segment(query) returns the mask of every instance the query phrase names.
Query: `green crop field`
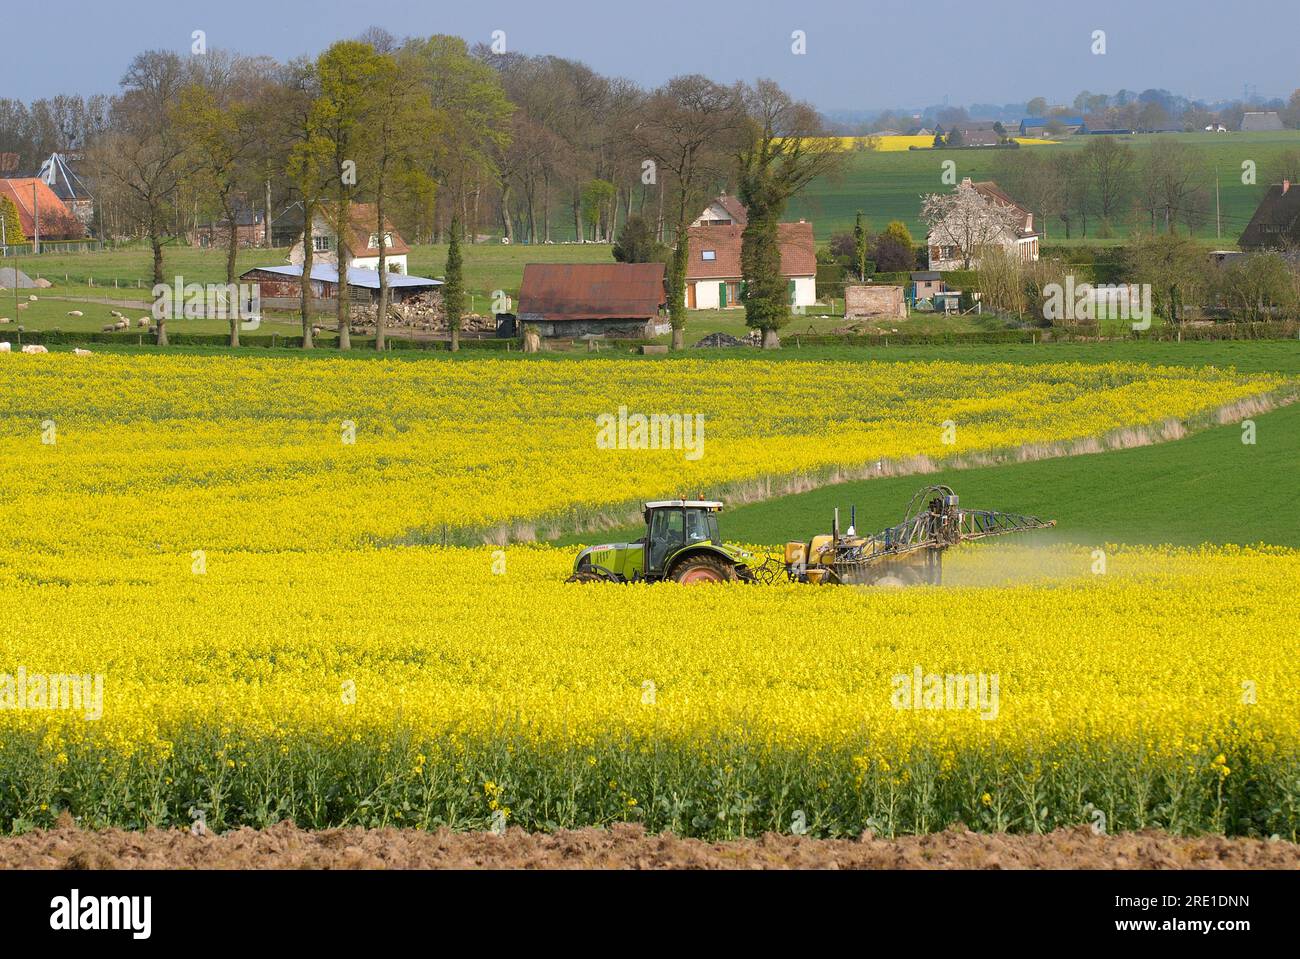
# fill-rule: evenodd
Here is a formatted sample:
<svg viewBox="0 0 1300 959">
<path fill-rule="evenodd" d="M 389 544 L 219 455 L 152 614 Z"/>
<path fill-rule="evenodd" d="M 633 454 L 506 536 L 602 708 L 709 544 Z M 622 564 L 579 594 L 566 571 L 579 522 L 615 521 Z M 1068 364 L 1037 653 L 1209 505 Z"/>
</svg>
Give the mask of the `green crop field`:
<svg viewBox="0 0 1300 959">
<path fill-rule="evenodd" d="M 955 160 L 957 178 L 968 176 L 975 180 L 995 179 L 1008 151 L 991 149 L 890 151 L 886 152 L 851 152 L 841 176 L 816 181 L 790 204 L 787 219 L 802 218 L 812 221 L 817 239 L 826 240 L 835 233 L 852 230 L 855 213 L 860 208 L 876 231 L 893 219 L 903 220 L 918 241 L 925 233 L 920 217 L 921 196 L 952 189 L 941 182 L 943 160 Z M 1224 240 L 1230 247 L 1245 227 L 1272 179 L 1272 168 L 1281 153 L 1290 150 L 1300 151 L 1300 130 L 1279 132 L 1215 134 L 1201 133 L 1164 135 L 1201 150 L 1204 156 L 1203 186 L 1210 192 L 1210 217 L 1197 234 L 1206 239 L 1214 238 L 1213 201 L 1216 167 L 1218 171 Z M 1081 149 L 1090 138 L 1084 135 L 1056 144 L 1020 147 L 1024 150 L 1048 151 Z M 1140 157 L 1159 136 L 1145 135 L 1121 138 L 1132 144 Z M 1248 159 L 1256 163 L 1257 183 L 1249 186 L 1241 183 L 1242 163 Z M 1064 241 L 1064 232 L 1058 222 L 1046 223 L 1049 242 Z"/>
<path fill-rule="evenodd" d="M 1178 440 L 1138 448 L 1051 459 L 844 483 L 728 509 L 723 516 L 724 536 L 733 542 L 776 544 L 829 528 L 832 509 L 840 506 L 845 523 L 849 506 L 857 506 L 859 530 L 874 530 L 898 522 L 911 495 L 922 486 L 938 482 L 952 486 L 967 505 L 1057 518 L 1059 526 L 1047 539 L 1082 544 L 1251 544 L 1263 542 L 1300 548 L 1300 513 L 1276 507 L 1300 473 L 1300 403 L 1255 416 L 1255 443 L 1243 443 L 1240 424 L 1210 427 Z M 1224 342 L 1208 343 L 1136 343 L 979 346 L 975 347 L 910 347 L 873 351 L 872 359 L 986 362 L 1138 361 L 1159 365 L 1209 366 L 1300 376 L 1300 342 Z M 841 350 L 784 350 L 779 355 L 789 358 L 825 358 Z M 643 530 L 631 527 L 598 535 L 602 542 L 636 538 Z M 558 546 L 592 542 L 593 533 L 568 535 L 555 541 Z M 1226 481 L 1231 483 L 1231 495 L 1222 495 Z"/>
</svg>

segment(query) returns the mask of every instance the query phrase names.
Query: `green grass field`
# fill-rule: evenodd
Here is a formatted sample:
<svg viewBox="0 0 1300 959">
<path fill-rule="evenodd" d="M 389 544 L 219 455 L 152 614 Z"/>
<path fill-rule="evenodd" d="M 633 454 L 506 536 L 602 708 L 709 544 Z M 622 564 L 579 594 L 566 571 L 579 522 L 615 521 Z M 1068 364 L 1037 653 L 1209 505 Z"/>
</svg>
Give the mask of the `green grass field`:
<svg viewBox="0 0 1300 959">
<path fill-rule="evenodd" d="M 954 159 L 958 179 L 968 176 L 975 180 L 996 179 L 1006 151 L 990 149 L 967 149 L 951 151 L 852 152 L 841 177 L 817 180 L 790 204 L 787 219 L 810 219 L 819 241 L 852 229 L 856 211 L 861 209 L 876 231 L 893 219 L 903 220 L 918 241 L 926 231 L 920 219 L 921 195 L 952 189 L 941 182 L 942 162 Z M 1271 182 L 1270 167 L 1283 150 L 1300 150 L 1300 130 L 1268 133 L 1176 134 L 1169 137 L 1202 150 L 1205 159 L 1202 185 L 1210 192 L 1210 219 L 1197 232 L 1201 238 L 1214 239 L 1213 194 L 1217 166 L 1225 245 L 1233 247 Z M 1090 139 L 1083 135 L 1052 145 L 1026 146 L 1019 149 L 1048 151 L 1079 149 Z M 1241 183 L 1242 162 L 1253 159 L 1257 169 L 1257 184 L 1248 186 Z M 1124 138 L 1141 154 L 1158 137 L 1144 135 Z M 1046 223 L 1048 242 L 1064 242 L 1064 232 L 1058 221 Z M 1090 238 L 1073 242 L 1117 242 L 1117 238 Z M 1121 237 L 1129 230 L 1116 228 Z"/>
<path fill-rule="evenodd" d="M 1257 416 L 1255 445 L 1244 444 L 1239 424 L 1208 428 L 1181 440 L 1132 449 L 1038 461 L 846 483 L 739 507 L 724 512 L 723 529 L 730 541 L 776 544 L 828 528 L 833 508 L 857 505 L 860 530 L 882 528 L 897 522 L 915 490 L 930 483 L 950 484 L 968 505 L 1038 515 L 1060 521 L 1051 540 L 1088 544 L 1106 543 L 1195 545 L 1203 543 L 1249 544 L 1263 542 L 1300 548 L 1300 513 L 1284 505 L 1300 474 L 1300 403 Z M 1097 362 L 1124 361 L 1183 366 L 1209 366 L 1300 377 L 1300 341 L 1222 341 L 1205 343 L 1139 342 L 955 347 L 905 347 L 867 351 L 860 348 L 785 349 L 774 355 L 791 359 L 861 357 L 889 361 L 945 360 L 975 363 Z M 643 531 L 630 527 L 600 535 L 604 542 L 636 537 Z M 590 533 L 557 539 L 558 546 L 593 541 Z M 709 351 L 708 355 L 732 355 L 733 351 Z"/>
</svg>

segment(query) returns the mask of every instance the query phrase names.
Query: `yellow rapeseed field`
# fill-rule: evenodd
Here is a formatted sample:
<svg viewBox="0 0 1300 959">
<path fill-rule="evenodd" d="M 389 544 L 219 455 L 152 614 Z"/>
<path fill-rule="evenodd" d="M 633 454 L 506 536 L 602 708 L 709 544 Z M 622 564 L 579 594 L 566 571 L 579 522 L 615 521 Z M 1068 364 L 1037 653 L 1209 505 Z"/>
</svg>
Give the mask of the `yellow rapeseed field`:
<svg viewBox="0 0 1300 959">
<path fill-rule="evenodd" d="M 1035 830 L 1077 822 L 1295 836 L 1300 817 L 1300 653 L 1288 601 L 1300 585 L 1300 555 L 1288 550 L 1165 551 L 1112 548 L 1104 576 L 1089 551 L 996 546 L 954 553 L 944 589 L 564 585 L 572 553 L 532 546 L 453 548 L 405 544 L 442 525 L 469 531 L 753 479 L 1098 436 L 1114 429 L 1208 416 L 1217 407 L 1281 387 L 1276 377 L 1136 366 L 817 363 L 748 360 L 656 362 L 296 360 L 48 355 L 0 361 L 0 822 L 8 829 L 48 823 L 64 808 L 93 824 L 272 823 L 556 828 L 630 819 L 688 834 L 726 837 L 774 829 L 824 835 L 931 830 L 960 819 L 977 828 Z M 705 447 L 697 460 L 678 450 L 600 449 L 595 418 L 627 410 L 705 416 Z"/>
<path fill-rule="evenodd" d="M 457 363 L 173 357 L 6 356 L 0 362 L 0 484 L 0 553 L 131 555 L 158 551 L 332 549 L 393 542 L 441 542 L 442 529 L 479 531 L 501 524 L 547 522 L 681 492 L 725 494 L 730 485 L 796 474 L 817 477 L 878 462 L 950 456 L 1100 436 L 1114 430 L 1206 415 L 1216 407 L 1279 388 L 1278 377 L 1135 365 L 796 362 L 751 360 L 605 361 L 596 362 L 479 360 Z M 630 414 L 702 416 L 704 440 L 697 456 L 689 450 L 602 449 L 598 445 L 598 416 L 617 417 L 621 406 Z"/>
</svg>

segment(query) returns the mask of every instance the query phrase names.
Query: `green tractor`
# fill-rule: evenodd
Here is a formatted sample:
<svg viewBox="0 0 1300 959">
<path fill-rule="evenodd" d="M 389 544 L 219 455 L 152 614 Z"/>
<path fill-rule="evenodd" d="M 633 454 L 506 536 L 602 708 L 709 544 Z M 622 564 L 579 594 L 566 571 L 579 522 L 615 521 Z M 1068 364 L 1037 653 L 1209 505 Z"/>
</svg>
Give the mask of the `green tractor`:
<svg viewBox="0 0 1300 959">
<path fill-rule="evenodd" d="M 645 535 L 634 542 L 592 546 L 582 551 L 576 559 L 573 573 L 567 582 L 650 582 L 671 581 L 688 584 L 752 581 L 755 577 L 750 565 L 753 555 L 721 542 L 716 515 L 724 508 L 722 502 L 697 500 L 666 500 L 646 503 L 644 509 Z"/>
</svg>

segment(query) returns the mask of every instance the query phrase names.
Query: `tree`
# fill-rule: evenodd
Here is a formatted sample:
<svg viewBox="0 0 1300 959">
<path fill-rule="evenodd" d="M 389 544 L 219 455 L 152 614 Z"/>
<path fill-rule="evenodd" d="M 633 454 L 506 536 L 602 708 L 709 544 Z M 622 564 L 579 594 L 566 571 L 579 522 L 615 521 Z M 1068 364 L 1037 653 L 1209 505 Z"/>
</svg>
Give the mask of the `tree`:
<svg viewBox="0 0 1300 959">
<path fill-rule="evenodd" d="M 408 41 L 404 48 L 411 58 L 403 61 L 416 64 L 435 110 L 440 114 L 439 135 L 435 140 L 430 176 L 441 185 L 439 191 L 464 231 L 467 225 L 471 236 L 477 231 L 477 215 L 470 200 L 477 204 L 483 182 L 499 182 L 498 158 L 509 145 L 514 106 L 505 95 L 500 76 L 488 63 L 471 55 L 465 41 L 458 36 L 438 35 Z"/>
<path fill-rule="evenodd" d="M 961 129 L 957 127 L 951 127 L 946 137 L 945 142 L 946 147 L 959 147 L 964 145 L 964 135 Z"/>
<path fill-rule="evenodd" d="M 1040 231 L 1045 235 L 1047 224 L 1062 215 L 1064 208 L 1064 192 L 1059 165 L 1051 157 L 1038 150 L 1009 150 L 1000 152 L 997 180 L 1030 211 L 1034 213 Z"/>
<path fill-rule="evenodd" d="M 779 223 L 789 200 L 814 179 L 836 170 L 843 161 L 830 140 L 822 135 L 821 119 L 812 105 L 794 100 L 773 81 L 761 80 L 745 92 L 746 117 L 744 142 L 737 156 L 738 195 L 747 208 L 747 222 L 742 233 L 741 269 L 746 285 L 745 305 L 747 325 L 762 331 L 764 349 L 779 347 L 777 332 L 790 318 L 790 306 L 786 283 L 782 275 L 779 241 Z"/>
<path fill-rule="evenodd" d="M 668 255 L 666 247 L 656 241 L 651 223 L 643 216 L 633 213 L 625 222 L 613 247 L 613 256 L 616 261 L 626 263 L 664 262 Z"/>
<path fill-rule="evenodd" d="M 350 350 L 350 320 L 351 304 L 347 279 L 347 265 L 350 258 L 349 238 L 352 234 L 351 206 L 354 189 L 358 184 L 357 160 L 364 155 L 376 112 L 383 109 L 381 85 L 384 74 L 383 58 L 367 44 L 356 41 L 339 41 L 328 48 L 317 60 L 320 94 L 313 106 L 313 127 L 329 145 L 335 194 L 332 210 L 332 224 L 337 240 L 337 303 L 338 349 Z M 305 230 L 304 244 L 311 242 L 311 224 L 308 220 Z"/>
<path fill-rule="evenodd" d="M 280 135 L 286 172 L 299 195 L 304 217 L 302 268 L 300 287 L 300 316 L 303 349 L 312 349 L 314 345 L 313 324 L 311 313 L 311 276 L 314 256 L 312 225 L 325 195 L 333 181 L 331 170 L 331 144 L 319 129 L 315 106 L 320 93 L 315 62 L 302 58 L 288 65 L 282 75 L 277 94 L 279 102 L 274 115 L 283 118 L 283 128 Z"/>
<path fill-rule="evenodd" d="M 674 78 L 651 95 L 645 111 L 645 119 L 636 129 L 636 139 L 651 159 L 661 199 L 670 181 L 672 190 L 673 252 L 668 264 L 666 282 L 673 350 L 683 349 L 686 324 L 686 276 L 689 257 L 689 224 L 708 198 L 706 194 L 725 174 L 729 154 L 738 144 L 742 106 L 738 89 L 724 87 L 698 74 Z"/>
<path fill-rule="evenodd" d="M 956 247 L 962 258 L 964 268 L 969 270 L 976 255 L 986 247 L 1000 244 L 1008 234 L 1013 235 L 1020 219 L 1013 208 L 987 199 L 965 180 L 952 194 L 934 194 L 923 197 L 922 218 L 929 228 L 931 245 Z"/>
<path fill-rule="evenodd" d="M 1204 284 L 1207 268 L 1204 250 L 1190 238 L 1173 234 L 1144 234 L 1135 239 L 1129 248 L 1129 271 L 1138 282 L 1151 285 L 1154 310 L 1172 325 L 1176 326 L 1182 322 L 1186 303 L 1195 301 Z"/>
<path fill-rule="evenodd" d="M 22 244 L 26 242 L 19 215 L 14 203 L 7 197 L 0 196 L 0 219 L 4 224 L 4 240 L 7 245 Z"/>
<path fill-rule="evenodd" d="M 1280 311 L 1292 309 L 1296 303 L 1296 292 L 1293 274 L 1285 259 L 1276 252 L 1244 257 L 1225 266 L 1220 272 L 1218 288 L 1226 306 L 1240 314 L 1249 322 L 1257 322 L 1271 318 Z"/>
<path fill-rule="evenodd" d="M 113 132 L 97 143 L 92 161 L 112 187 L 119 189 L 125 211 L 147 235 L 152 252 L 154 285 L 165 284 L 163 244 L 172 223 L 172 213 L 183 170 L 184 143 L 175 127 L 173 106 L 187 80 L 187 71 L 179 56 L 169 51 L 151 51 L 135 56 L 121 81 L 124 91 L 112 108 Z"/>
<path fill-rule="evenodd" d="M 228 231 L 226 238 L 226 282 L 232 289 L 236 281 L 236 266 L 239 241 L 237 218 L 241 187 L 248 185 L 248 171 L 253 167 L 263 140 L 258 120 L 265 114 L 257 100 L 262 88 L 253 62 L 237 58 L 226 58 L 217 50 L 206 55 L 216 60 L 227 59 L 226 67 L 217 78 L 209 78 L 208 84 L 193 82 L 181 90 L 174 121 L 179 135 L 186 144 L 186 180 L 200 195 L 214 200 Z M 240 312 L 238 308 L 230 311 L 230 346 L 239 347 Z"/>
<path fill-rule="evenodd" d="M 1102 223 L 1102 234 L 1107 235 L 1114 217 L 1131 193 L 1131 172 L 1136 156 L 1131 146 L 1110 136 L 1090 138 L 1081 155 L 1081 162 L 1095 187 L 1093 194 Z"/>
<path fill-rule="evenodd" d="M 600 241 L 599 230 L 603 213 L 615 193 L 615 186 L 608 181 L 600 179 L 592 179 L 585 184 L 581 192 L 582 217 L 584 224 L 591 229 L 593 241 Z"/>
<path fill-rule="evenodd" d="M 433 108 L 430 95 L 412 61 L 414 56 L 408 51 L 399 55 L 381 54 L 376 64 L 375 88 L 383 98 L 382 108 L 377 110 L 365 142 L 367 149 L 365 159 L 375 211 L 375 234 L 379 241 L 379 301 L 376 316 L 375 350 L 386 350 L 386 325 L 389 303 L 387 237 L 389 233 L 387 207 L 395 192 L 421 188 L 421 181 L 429 179 L 425 169 L 430 158 L 429 145 L 437 139 L 440 118 Z M 432 190 L 432 183 L 427 183 L 422 188 Z"/>
<path fill-rule="evenodd" d="M 868 256 L 867 229 L 864 224 L 862 211 L 858 210 L 856 215 L 853 233 L 853 264 L 859 281 L 866 281 L 866 267 Z"/>
<path fill-rule="evenodd" d="M 1149 217 L 1149 228 L 1154 231 L 1163 223 L 1165 231 L 1173 232 L 1180 221 L 1190 229 L 1202 222 L 1208 207 L 1208 192 L 1202 181 L 1206 178 L 1206 164 L 1199 150 L 1168 138 L 1158 138 L 1146 151 L 1140 173 L 1139 184 L 1140 205 Z"/>
<path fill-rule="evenodd" d="M 1048 109 L 1048 105 L 1046 99 L 1042 97 L 1036 97 L 1028 101 L 1026 108 L 1028 115 L 1034 117 L 1042 117 L 1046 116 Z"/>
<path fill-rule="evenodd" d="M 448 250 L 442 293 L 443 306 L 451 338 L 450 348 L 453 353 L 459 351 L 459 336 L 464 308 L 463 265 L 460 247 L 460 233 L 459 222 L 454 215 L 450 227 Z"/>
</svg>

